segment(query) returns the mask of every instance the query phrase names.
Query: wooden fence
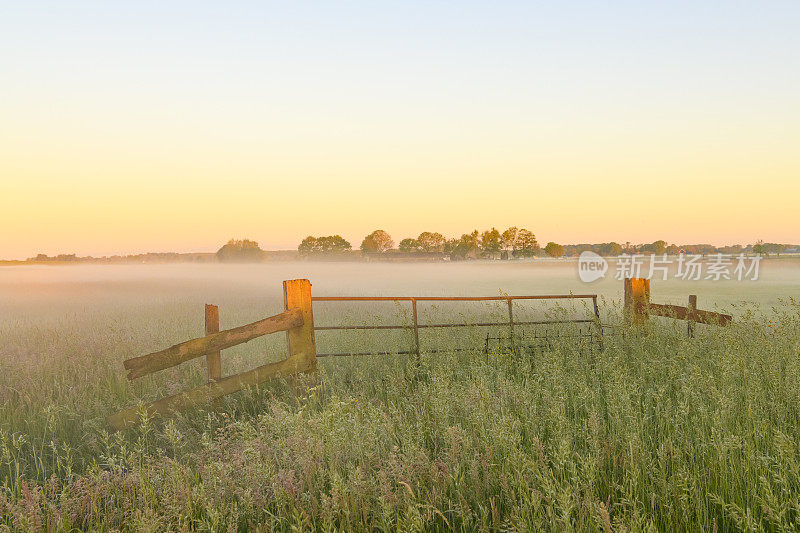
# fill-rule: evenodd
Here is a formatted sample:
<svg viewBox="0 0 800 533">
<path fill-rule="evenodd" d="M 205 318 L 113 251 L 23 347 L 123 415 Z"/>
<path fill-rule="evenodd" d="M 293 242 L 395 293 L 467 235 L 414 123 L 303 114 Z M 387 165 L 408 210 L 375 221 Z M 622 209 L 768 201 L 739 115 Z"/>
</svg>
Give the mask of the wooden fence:
<svg viewBox="0 0 800 533">
<path fill-rule="evenodd" d="M 129 381 L 206 355 L 208 370 L 208 382 L 193 389 L 117 413 L 108 418 L 108 424 L 114 431 L 137 425 L 142 409 L 151 417 L 186 409 L 203 402 L 212 400 L 260 383 L 279 375 L 289 375 L 305 372 L 313 372 L 316 368 L 316 354 L 311 296 L 311 283 L 305 279 L 283 281 L 284 312 L 243 326 L 218 332 L 218 307 L 206 305 L 206 336 L 181 343 L 157 352 L 126 360 L 123 365 L 128 371 Z M 242 373 L 222 378 L 220 351 L 271 333 L 286 331 L 288 357 L 281 361 L 264 365 Z"/>
<path fill-rule="evenodd" d="M 166 349 L 124 361 L 128 379 L 133 380 L 205 355 L 208 373 L 207 383 L 186 391 L 116 413 L 108 417 L 108 424 L 114 431 L 128 428 L 138 424 L 143 410 L 150 417 L 160 416 L 189 408 L 264 382 L 279 375 L 289 375 L 316 371 L 317 357 L 332 356 L 367 355 L 369 353 L 341 353 L 317 354 L 314 331 L 327 330 L 404 329 L 412 332 L 412 351 L 372 352 L 376 354 L 405 354 L 420 355 L 419 329 L 427 328 L 502 326 L 508 328 L 509 338 L 513 344 L 515 328 L 540 325 L 570 323 L 596 328 L 597 343 L 602 349 L 602 329 L 597 294 L 478 297 L 312 297 L 310 280 L 305 279 L 283 281 L 284 312 L 252 323 L 219 332 L 219 308 L 213 305 L 205 305 L 205 336 L 180 343 Z M 312 307 L 314 302 L 368 301 L 408 301 L 412 308 L 412 325 L 345 325 L 315 326 Z M 731 320 L 731 316 L 697 309 L 697 297 L 691 294 L 688 307 L 650 303 L 650 280 L 635 278 L 625 280 L 624 304 L 626 317 L 635 325 L 644 324 L 651 314 L 687 320 L 689 335 L 693 333 L 693 323 L 727 325 Z M 446 323 L 419 323 L 417 309 L 418 301 L 497 301 L 507 303 L 508 320 L 501 322 Z M 222 377 L 221 351 L 265 335 L 286 331 L 288 357 L 281 361 L 267 364 L 232 376 Z M 590 299 L 593 313 L 590 318 L 526 321 L 515 319 L 513 303 L 520 300 L 553 300 L 558 299 Z M 435 348 L 425 352 L 437 352 Z"/>
<path fill-rule="evenodd" d="M 687 321 L 687 331 L 690 337 L 694 335 L 694 323 L 699 323 L 711 325 L 726 326 L 732 321 L 731 315 L 697 309 L 697 295 L 689 295 L 687 307 L 668 304 L 658 304 L 650 302 L 650 280 L 642 278 L 625 278 L 624 283 L 624 309 L 627 320 L 634 325 L 642 325 L 646 323 L 650 315 L 665 317 Z"/>
</svg>

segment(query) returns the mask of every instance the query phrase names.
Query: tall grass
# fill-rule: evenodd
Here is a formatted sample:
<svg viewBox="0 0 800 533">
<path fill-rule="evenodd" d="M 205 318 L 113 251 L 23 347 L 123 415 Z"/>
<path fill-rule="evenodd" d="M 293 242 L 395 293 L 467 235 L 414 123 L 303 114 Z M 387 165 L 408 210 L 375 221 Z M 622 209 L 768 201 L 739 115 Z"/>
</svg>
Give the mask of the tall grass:
<svg viewBox="0 0 800 533">
<path fill-rule="evenodd" d="M 763 315 L 741 310 L 731 328 L 698 328 L 698 336 L 688 340 L 682 322 L 655 319 L 647 330 L 616 330 L 624 335 L 607 335 L 603 352 L 584 341 L 556 337 L 548 347 L 527 349 L 512 357 L 502 353 L 458 352 L 425 355 L 419 365 L 405 357 L 362 357 L 321 360 L 318 375 L 279 381 L 226 398 L 220 407 L 194 410 L 169 420 L 144 420 L 140 428 L 111 435 L 104 430 L 103 419 L 114 409 L 180 389 L 205 379 L 201 362 L 132 385 L 125 382 L 119 361 L 172 343 L 176 330 L 189 339 L 198 329 L 167 308 L 161 328 L 130 323 L 130 316 L 107 311 L 87 316 L 82 335 L 64 338 L 71 324 L 4 323 L 2 333 L 16 358 L 3 361 L 0 418 L 0 521 L 12 529 L 246 530 L 250 529 L 391 530 L 453 529 L 468 530 L 796 530 L 800 514 L 800 306 L 791 300 Z M 230 353 L 225 373 L 252 366 L 250 349 L 263 351 L 264 345 Z M 452 347 L 463 344 L 463 335 L 452 332 L 426 341 Z M 44 348 L 58 346 L 59 358 Z"/>
</svg>

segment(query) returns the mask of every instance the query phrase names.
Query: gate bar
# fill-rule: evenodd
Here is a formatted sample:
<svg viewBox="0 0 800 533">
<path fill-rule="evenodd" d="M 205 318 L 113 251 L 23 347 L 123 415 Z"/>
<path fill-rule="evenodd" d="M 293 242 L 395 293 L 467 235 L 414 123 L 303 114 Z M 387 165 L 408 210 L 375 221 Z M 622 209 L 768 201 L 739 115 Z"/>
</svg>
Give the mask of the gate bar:
<svg viewBox="0 0 800 533">
<path fill-rule="evenodd" d="M 596 294 L 569 294 L 565 295 L 492 296 L 477 296 L 451 297 L 427 296 L 311 296 L 312 302 L 342 302 L 346 301 L 357 302 L 365 302 L 386 301 L 393 302 L 404 301 L 411 302 L 412 308 L 412 325 L 313 326 L 313 331 L 350 330 L 396 330 L 409 329 L 413 330 L 413 349 L 409 351 L 390 352 L 384 351 L 352 354 L 340 353 L 318 354 L 319 357 L 332 356 L 396 354 L 396 355 L 413 354 L 419 363 L 421 350 L 419 338 L 419 328 L 479 327 L 507 326 L 509 330 L 509 336 L 513 346 L 514 326 L 554 324 L 571 324 L 594 323 L 598 324 L 599 342 L 602 350 L 602 328 L 599 324 L 599 313 Z M 451 324 L 418 324 L 417 301 L 506 301 L 508 308 L 508 322 L 503 322 L 455 323 Z M 513 311 L 513 300 L 548 300 L 551 299 L 592 299 L 595 318 L 589 319 L 528 321 L 515 321 Z M 434 353 L 439 350 L 425 350 Z"/>
<path fill-rule="evenodd" d="M 445 297 L 425 296 L 415 297 L 403 296 L 395 297 L 389 296 L 367 297 L 312 296 L 312 301 L 418 301 L 496 301 L 530 299 L 588 299 L 597 298 L 595 294 L 570 294 L 566 295 L 542 295 L 520 296 L 497 296 L 469 297 Z"/>
</svg>

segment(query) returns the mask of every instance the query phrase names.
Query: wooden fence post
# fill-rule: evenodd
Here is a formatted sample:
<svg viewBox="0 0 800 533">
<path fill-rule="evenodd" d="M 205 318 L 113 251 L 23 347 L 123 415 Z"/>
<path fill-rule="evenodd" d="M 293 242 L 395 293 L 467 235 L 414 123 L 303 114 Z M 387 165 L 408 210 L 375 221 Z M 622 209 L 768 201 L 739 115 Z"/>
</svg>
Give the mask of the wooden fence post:
<svg viewBox="0 0 800 533">
<path fill-rule="evenodd" d="M 649 317 L 649 313 L 648 309 L 650 302 L 650 286 L 649 279 L 639 278 L 626 278 L 624 281 L 624 307 L 627 319 L 634 325 L 641 325 L 645 323 Z"/>
<path fill-rule="evenodd" d="M 298 370 L 308 372 L 315 371 L 317 363 L 314 330 L 311 290 L 311 283 L 307 278 L 283 281 L 284 303 L 285 311 L 295 307 L 301 310 L 303 321 L 302 325 L 286 331 L 289 359 L 296 356 L 301 359 L 296 362 Z"/>
<path fill-rule="evenodd" d="M 697 295 L 689 295 L 688 299 L 687 316 L 687 333 L 689 338 L 694 338 L 694 328 L 693 313 L 697 308 Z"/>
<path fill-rule="evenodd" d="M 219 310 L 218 306 L 210 304 L 205 304 L 205 336 L 219 332 Z M 207 365 L 208 381 L 218 381 L 221 377 L 221 351 L 209 352 L 206 357 Z"/>
</svg>

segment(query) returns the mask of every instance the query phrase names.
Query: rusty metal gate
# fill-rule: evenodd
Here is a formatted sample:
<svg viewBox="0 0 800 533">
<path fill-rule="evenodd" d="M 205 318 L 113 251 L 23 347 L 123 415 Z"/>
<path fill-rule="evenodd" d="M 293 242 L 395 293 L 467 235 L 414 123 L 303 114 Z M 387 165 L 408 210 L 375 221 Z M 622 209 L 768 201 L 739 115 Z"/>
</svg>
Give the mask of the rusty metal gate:
<svg viewBox="0 0 800 533">
<path fill-rule="evenodd" d="M 602 348 L 602 326 L 600 322 L 597 294 L 587 294 L 577 295 L 563 295 L 498 296 L 484 297 L 443 297 L 425 296 L 413 297 L 407 296 L 393 297 L 385 296 L 381 297 L 313 296 L 311 302 L 409 302 L 411 306 L 411 324 L 378 325 L 344 325 L 314 326 L 314 331 L 371 330 L 410 330 L 413 334 L 411 350 L 367 352 L 317 353 L 317 357 L 327 357 L 365 355 L 414 355 L 418 357 L 421 353 L 449 352 L 464 350 L 460 348 L 441 350 L 434 348 L 421 349 L 418 330 L 432 328 L 473 327 L 482 327 L 503 326 L 508 328 L 508 341 L 513 351 L 516 339 L 525 339 L 524 335 L 514 332 L 520 328 L 554 324 L 575 324 L 579 326 L 578 334 L 572 337 L 587 337 Z M 417 302 L 445 302 L 505 301 L 507 305 L 507 320 L 502 322 L 442 323 L 419 323 Z M 591 300 L 593 313 L 590 318 L 580 319 L 564 319 L 520 321 L 514 319 L 514 302 L 522 300 L 575 300 L 578 299 Z M 502 341 L 502 337 L 492 337 L 487 334 L 484 350 L 488 351 L 490 340 Z M 534 335 L 533 339 L 540 339 L 546 337 Z"/>
</svg>

